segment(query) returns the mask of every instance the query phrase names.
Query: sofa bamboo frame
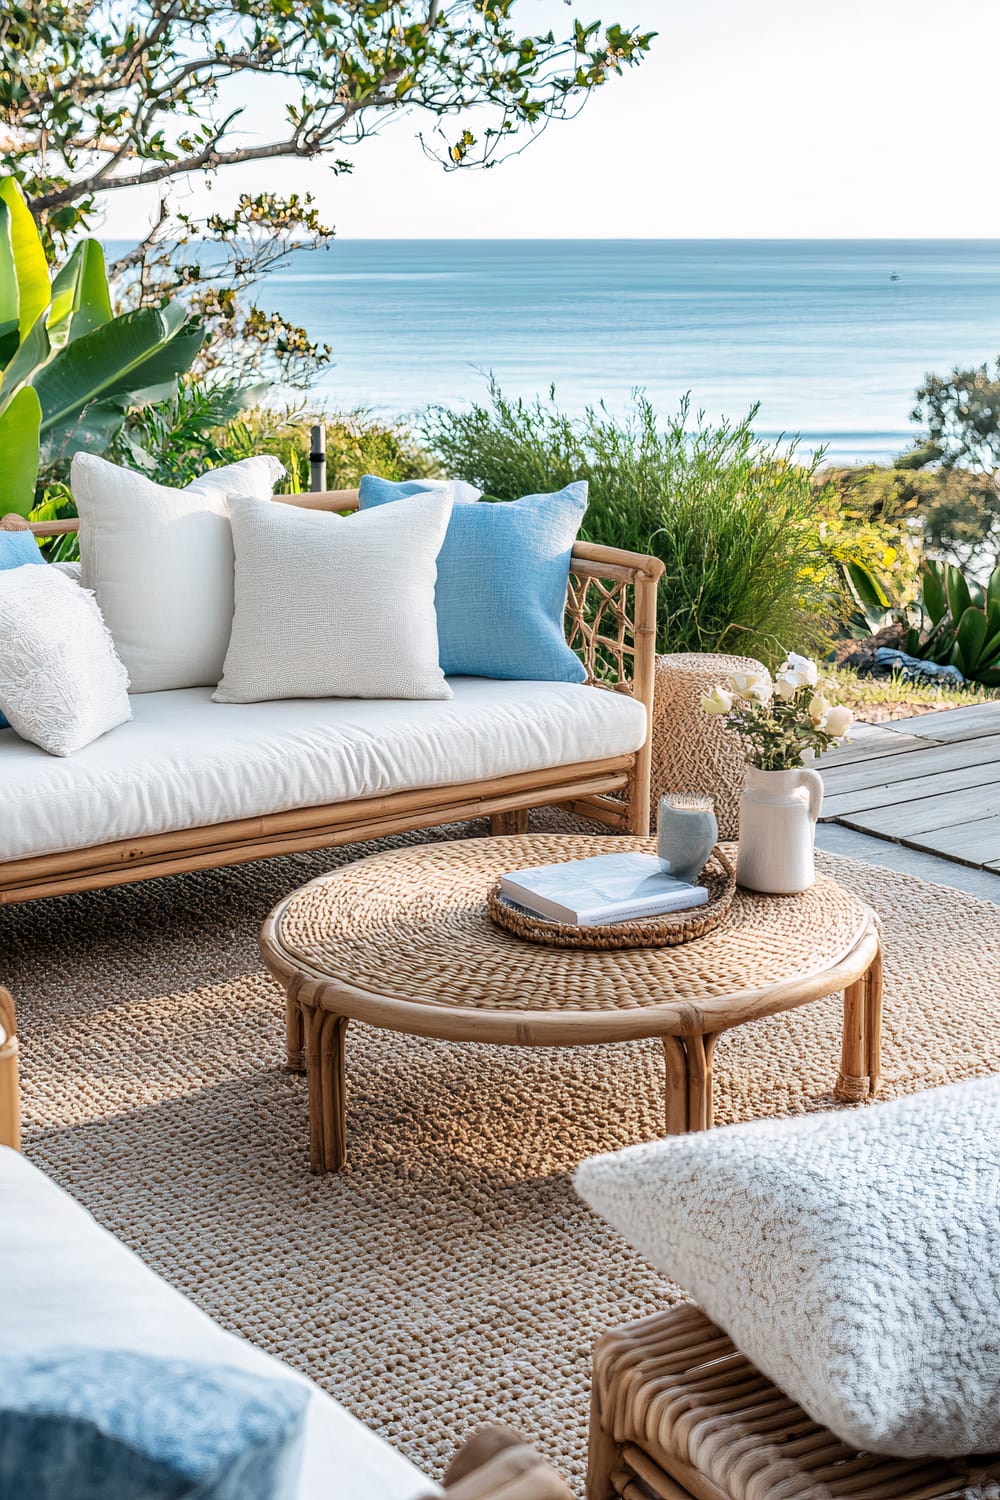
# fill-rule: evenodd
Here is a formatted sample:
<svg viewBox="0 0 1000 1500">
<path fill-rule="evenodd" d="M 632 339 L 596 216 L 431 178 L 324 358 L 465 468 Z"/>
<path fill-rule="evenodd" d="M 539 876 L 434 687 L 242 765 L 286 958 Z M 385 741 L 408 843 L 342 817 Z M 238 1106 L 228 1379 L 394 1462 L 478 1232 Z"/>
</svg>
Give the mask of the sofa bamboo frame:
<svg viewBox="0 0 1000 1500">
<path fill-rule="evenodd" d="M 655 658 L 656 594 L 664 564 L 653 557 L 577 542 L 572 555 L 566 614 L 567 639 L 587 667 L 587 683 L 631 695 L 647 707 L 647 738 L 637 753 L 509 776 L 287 811 L 0 863 L 0 905 L 135 882 L 152 878 L 343 844 L 488 815 L 493 833 L 524 831 L 529 808 L 559 804 L 617 831 L 648 834 L 651 728 Z M 280 503 L 339 513 L 358 510 L 357 489 L 275 496 Z M 0 530 L 30 529 L 40 539 L 77 532 L 77 519 L 30 524 L 17 515 L 0 519 Z"/>
</svg>

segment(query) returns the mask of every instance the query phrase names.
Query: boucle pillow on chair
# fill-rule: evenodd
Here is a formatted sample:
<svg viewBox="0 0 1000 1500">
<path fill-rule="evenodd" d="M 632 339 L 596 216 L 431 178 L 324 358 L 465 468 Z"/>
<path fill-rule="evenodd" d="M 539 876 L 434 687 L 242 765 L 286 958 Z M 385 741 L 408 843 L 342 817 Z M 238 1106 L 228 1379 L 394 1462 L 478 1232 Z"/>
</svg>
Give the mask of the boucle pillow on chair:
<svg viewBox="0 0 1000 1500">
<path fill-rule="evenodd" d="M 235 611 L 223 676 L 213 697 L 217 703 L 240 703 L 289 698 L 339 697 L 449 700 L 453 696 L 440 667 L 434 595 L 437 559 L 451 510 L 452 500 L 436 491 L 399 502 L 391 515 L 383 510 L 348 517 L 281 504 L 242 499 L 231 502 L 231 517 L 236 560 Z"/>
<path fill-rule="evenodd" d="M 576 1190 L 657 1268 L 679 1283 L 760 1370 L 815 1420 L 858 1449 L 904 1456 L 953 1456 L 1000 1451 L 1000 1077 L 950 1086 L 871 1108 L 744 1124 L 665 1140 L 585 1161 L 576 1174 Z"/>
</svg>

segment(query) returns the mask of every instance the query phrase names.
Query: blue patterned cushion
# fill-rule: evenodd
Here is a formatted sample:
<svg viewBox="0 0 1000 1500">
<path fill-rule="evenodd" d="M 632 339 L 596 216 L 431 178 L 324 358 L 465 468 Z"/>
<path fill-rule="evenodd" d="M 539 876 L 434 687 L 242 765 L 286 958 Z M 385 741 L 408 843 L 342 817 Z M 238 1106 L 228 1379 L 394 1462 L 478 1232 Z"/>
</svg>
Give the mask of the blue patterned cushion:
<svg viewBox="0 0 1000 1500">
<path fill-rule="evenodd" d="M 9 531 L 0 530 L 0 571 L 15 568 L 27 564 L 45 564 L 33 533 L 27 530 Z M 6 717 L 0 711 L 0 730 L 10 726 Z"/>
<path fill-rule="evenodd" d="M 237 1368 L 150 1357 L 138 1352 L 89 1348 L 0 1354 L 0 1495 L 7 1500 L 293 1500 L 301 1462 L 304 1422 L 310 1391 L 297 1383 L 251 1375 Z"/>
<path fill-rule="evenodd" d="M 587 506 L 587 483 L 577 482 L 556 493 L 530 495 L 514 502 L 455 503 L 439 558 L 436 600 L 441 665 L 446 675 L 466 675 L 504 679 L 579 682 L 585 679 L 584 665 L 565 642 L 563 619 L 571 551 Z M 364 475 L 359 486 L 362 510 L 403 497 L 409 486 Z"/>
</svg>

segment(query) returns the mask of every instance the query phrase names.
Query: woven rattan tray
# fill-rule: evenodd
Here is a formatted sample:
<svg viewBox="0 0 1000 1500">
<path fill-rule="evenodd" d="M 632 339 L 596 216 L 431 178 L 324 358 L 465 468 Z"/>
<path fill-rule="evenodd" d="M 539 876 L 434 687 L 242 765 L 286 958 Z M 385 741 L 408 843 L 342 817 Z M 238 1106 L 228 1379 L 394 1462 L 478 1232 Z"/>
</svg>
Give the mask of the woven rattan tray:
<svg viewBox="0 0 1000 1500">
<path fill-rule="evenodd" d="M 488 914 L 494 923 L 518 938 L 544 946 L 581 949 L 604 950 L 676 946 L 704 937 L 720 925 L 732 904 L 735 890 L 735 872 L 726 857 L 717 846 L 696 883 L 707 887 L 709 894 L 707 903 L 694 909 L 599 926 L 582 927 L 554 922 L 534 915 L 511 901 L 501 892 L 499 879 L 490 889 L 487 899 Z"/>
</svg>

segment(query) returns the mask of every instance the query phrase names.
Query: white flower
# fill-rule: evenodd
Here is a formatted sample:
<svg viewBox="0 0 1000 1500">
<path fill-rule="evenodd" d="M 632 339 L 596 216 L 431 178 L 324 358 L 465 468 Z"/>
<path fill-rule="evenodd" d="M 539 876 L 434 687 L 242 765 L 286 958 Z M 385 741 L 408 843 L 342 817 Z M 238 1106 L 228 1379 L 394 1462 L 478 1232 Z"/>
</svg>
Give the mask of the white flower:
<svg viewBox="0 0 1000 1500">
<path fill-rule="evenodd" d="M 700 700 L 702 708 L 709 714 L 718 715 L 727 715 L 733 707 L 733 696 L 720 686 L 715 686 L 709 694 L 702 695 Z"/>
<path fill-rule="evenodd" d="M 824 728 L 827 733 L 835 738 L 841 738 L 848 733 L 854 722 L 854 715 L 848 707 L 841 705 L 835 705 L 830 710 L 826 717 Z"/>
<path fill-rule="evenodd" d="M 831 710 L 831 704 L 822 694 L 816 693 L 810 700 L 807 711 L 812 724 L 817 730 L 824 727 L 828 715 Z"/>
<path fill-rule="evenodd" d="M 775 692 L 781 700 L 787 702 L 793 699 L 803 684 L 793 681 L 789 674 L 780 674 L 777 678 L 775 684 Z"/>
<path fill-rule="evenodd" d="M 818 668 L 815 662 L 793 652 L 789 652 L 787 660 L 782 666 L 780 676 L 795 683 L 799 687 L 815 687 L 818 681 Z"/>
<path fill-rule="evenodd" d="M 734 672 L 729 679 L 730 686 L 737 697 L 746 702 L 757 702 L 765 706 L 771 701 L 772 691 L 772 681 L 766 670 L 761 672 Z"/>
</svg>

